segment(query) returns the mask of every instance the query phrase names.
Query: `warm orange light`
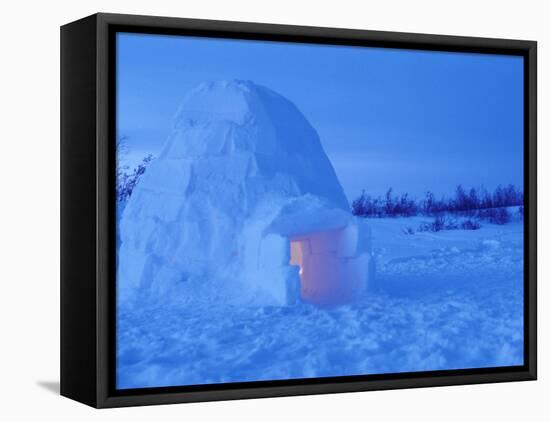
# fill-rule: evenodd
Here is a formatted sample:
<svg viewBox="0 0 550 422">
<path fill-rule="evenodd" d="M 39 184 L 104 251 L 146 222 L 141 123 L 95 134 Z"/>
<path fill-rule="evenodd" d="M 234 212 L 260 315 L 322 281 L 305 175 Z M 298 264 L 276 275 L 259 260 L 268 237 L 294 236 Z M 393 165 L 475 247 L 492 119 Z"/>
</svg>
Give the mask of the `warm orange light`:
<svg viewBox="0 0 550 422">
<path fill-rule="evenodd" d="M 290 238 L 290 265 L 299 266 L 300 290 L 301 298 L 307 302 L 322 305 L 336 305 L 350 302 L 363 290 L 366 283 L 369 260 L 368 254 L 356 255 L 355 251 L 357 240 L 356 231 L 343 229 L 313 232 Z"/>
<path fill-rule="evenodd" d="M 299 272 L 300 278 L 303 273 L 303 256 L 302 241 L 290 241 L 290 254 L 291 256 L 290 261 L 290 265 L 300 266 Z"/>
</svg>

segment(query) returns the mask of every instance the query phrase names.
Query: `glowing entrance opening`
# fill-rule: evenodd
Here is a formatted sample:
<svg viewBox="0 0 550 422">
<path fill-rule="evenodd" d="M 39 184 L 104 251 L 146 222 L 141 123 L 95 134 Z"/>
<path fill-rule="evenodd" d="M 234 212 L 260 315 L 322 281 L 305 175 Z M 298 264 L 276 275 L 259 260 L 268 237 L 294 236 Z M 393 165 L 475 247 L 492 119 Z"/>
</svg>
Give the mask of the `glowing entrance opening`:
<svg viewBox="0 0 550 422">
<path fill-rule="evenodd" d="M 354 226 L 346 226 L 345 228 L 333 230 L 314 232 L 290 237 L 290 265 L 299 266 L 300 290 L 300 295 L 302 299 L 308 302 L 321 305 L 334 305 L 351 302 L 361 294 L 367 286 L 370 252 L 358 253 L 359 247 L 358 229 Z"/>
<path fill-rule="evenodd" d="M 308 298 L 311 289 L 310 282 L 310 270 L 306 271 L 307 263 L 307 256 L 310 253 L 309 248 L 310 244 L 309 239 L 294 240 L 290 240 L 290 265 L 299 266 L 300 290 L 300 296 L 304 299 Z"/>
<path fill-rule="evenodd" d="M 303 273 L 303 259 L 302 242 L 298 241 L 291 241 L 290 246 L 291 254 L 290 265 L 300 266 L 299 272 L 300 276 L 301 277 Z"/>
</svg>

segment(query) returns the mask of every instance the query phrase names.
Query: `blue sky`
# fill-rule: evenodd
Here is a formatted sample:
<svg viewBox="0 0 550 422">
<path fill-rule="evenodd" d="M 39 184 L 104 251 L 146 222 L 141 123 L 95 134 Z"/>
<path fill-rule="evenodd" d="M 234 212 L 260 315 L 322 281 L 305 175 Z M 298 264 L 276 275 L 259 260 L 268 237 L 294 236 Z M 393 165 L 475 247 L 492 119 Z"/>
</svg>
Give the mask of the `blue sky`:
<svg viewBox="0 0 550 422">
<path fill-rule="evenodd" d="M 407 192 L 420 197 L 426 190 L 449 195 L 459 183 L 468 186 L 485 185 L 489 190 L 500 184 L 523 185 L 523 61 L 521 57 L 465 53 L 454 53 L 255 41 L 213 39 L 193 37 L 134 34 L 119 34 L 117 40 L 118 89 L 117 94 L 117 132 L 127 137 L 128 147 L 134 158 L 159 151 L 170 130 L 176 109 L 187 92 L 205 80 L 246 79 L 268 87 L 293 101 L 316 130 L 350 201 L 364 189 L 374 195 L 382 194 L 391 186 L 396 193 Z"/>
</svg>

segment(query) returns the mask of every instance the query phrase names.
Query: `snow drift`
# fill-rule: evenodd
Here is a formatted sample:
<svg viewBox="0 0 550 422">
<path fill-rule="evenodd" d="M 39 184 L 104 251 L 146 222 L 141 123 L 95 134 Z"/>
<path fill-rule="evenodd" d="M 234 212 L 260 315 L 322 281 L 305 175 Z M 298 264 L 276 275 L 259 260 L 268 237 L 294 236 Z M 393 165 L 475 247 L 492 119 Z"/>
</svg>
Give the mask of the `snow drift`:
<svg viewBox="0 0 550 422">
<path fill-rule="evenodd" d="M 295 303 L 300 300 L 329 305 L 351 302 L 366 289 L 370 263 L 370 233 L 365 224 L 351 215 L 346 197 L 316 132 L 295 106 L 277 93 L 251 82 L 231 81 L 201 84 L 185 98 L 176 116 L 174 127 L 160 154 L 150 165 L 131 196 L 119 220 L 120 236 L 117 270 L 119 296 L 126 298 L 142 295 L 183 300 L 265 305 L 282 305 Z"/>
</svg>

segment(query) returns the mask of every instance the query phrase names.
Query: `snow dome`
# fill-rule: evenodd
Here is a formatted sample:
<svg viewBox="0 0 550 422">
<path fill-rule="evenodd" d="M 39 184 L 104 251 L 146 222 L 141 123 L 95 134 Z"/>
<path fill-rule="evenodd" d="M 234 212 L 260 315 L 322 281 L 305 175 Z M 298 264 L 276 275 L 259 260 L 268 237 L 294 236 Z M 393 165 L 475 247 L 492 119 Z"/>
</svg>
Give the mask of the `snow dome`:
<svg viewBox="0 0 550 422">
<path fill-rule="evenodd" d="M 126 205 L 120 220 L 120 246 L 118 260 L 118 283 L 120 294 L 170 297 L 178 300 L 266 305 L 286 305 L 304 301 L 321 305 L 348 303 L 361 295 L 366 287 L 370 263 L 370 233 L 367 227 L 351 214 L 346 197 L 316 132 L 294 104 L 277 93 L 248 81 L 225 81 L 202 84 L 189 93 L 178 110 L 173 129 L 157 158 L 150 164 Z"/>
</svg>

